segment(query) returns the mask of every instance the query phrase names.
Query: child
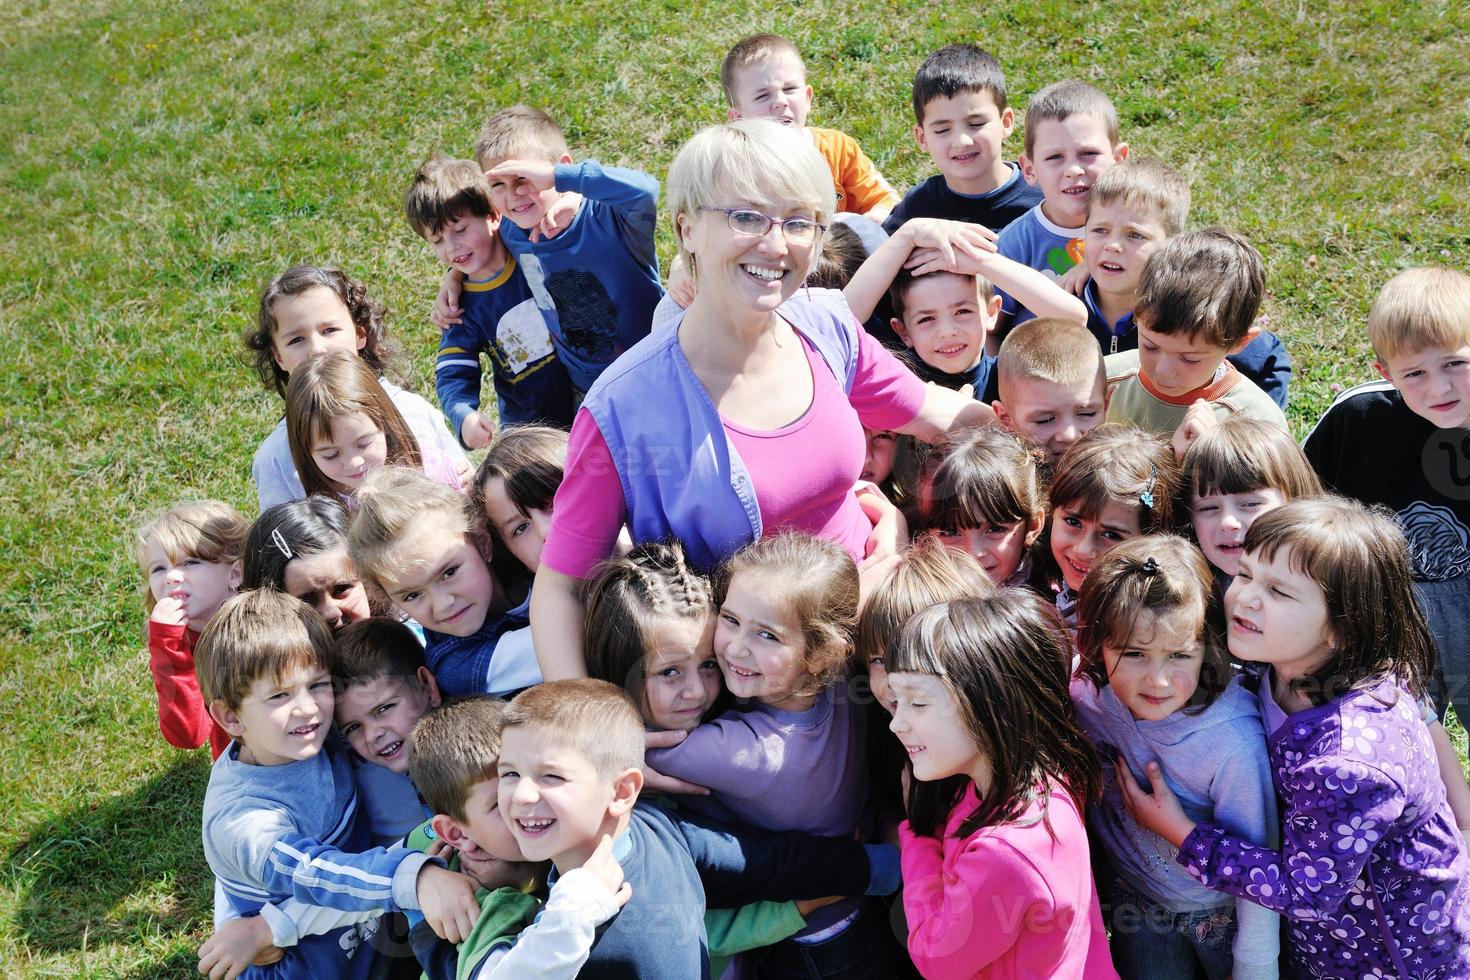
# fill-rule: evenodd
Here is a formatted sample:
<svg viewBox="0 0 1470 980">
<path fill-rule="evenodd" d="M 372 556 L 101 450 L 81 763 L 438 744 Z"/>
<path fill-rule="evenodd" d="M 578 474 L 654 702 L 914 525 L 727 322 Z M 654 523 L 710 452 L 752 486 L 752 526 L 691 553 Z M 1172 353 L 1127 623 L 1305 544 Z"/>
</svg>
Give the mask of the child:
<svg viewBox="0 0 1470 980">
<path fill-rule="evenodd" d="M 1027 329 L 1012 331 L 1001 344 L 995 368 L 999 398 L 991 404 L 1001 426 L 1029 440 L 1047 453 L 1051 467 L 1080 438 L 1103 422 L 1106 409 L 1106 374 L 1103 357 L 1088 331 L 1076 322 L 1049 317 L 1039 317 L 1027 322 Z"/>
<path fill-rule="evenodd" d="M 1470 621 L 1466 599 L 1470 557 L 1470 494 L 1466 494 L 1466 450 L 1459 430 L 1470 426 L 1470 277 L 1457 270 L 1430 267 L 1405 271 L 1386 282 L 1369 313 L 1368 328 L 1381 381 L 1357 386 L 1340 395 L 1307 436 L 1304 451 L 1324 483 L 1339 493 L 1392 510 L 1410 543 L 1416 595 L 1436 641 L 1438 655 L 1430 688 L 1441 710 L 1447 700 L 1461 719 L 1470 719 Z"/>
<path fill-rule="evenodd" d="M 622 864 L 633 897 L 597 937 L 581 977 L 638 977 L 644 980 L 686 980 L 709 975 L 703 917 L 707 902 L 731 908 L 753 901 L 891 892 L 898 884 L 889 845 L 861 845 L 849 838 L 830 839 L 709 827 L 637 799 L 642 787 L 644 730 L 637 708 L 617 686 L 595 679 L 550 681 L 519 694 L 504 716 L 498 770 L 500 807 L 525 858 L 554 861 L 557 878 L 584 864 L 605 835 L 614 838 L 613 854 Z"/>
<path fill-rule="evenodd" d="M 241 553 L 248 525 L 234 508 L 217 500 L 178 504 L 140 529 L 136 536 L 135 555 L 145 579 L 145 609 L 148 613 L 147 636 L 150 669 L 157 693 L 160 729 L 166 741 L 177 748 L 196 749 L 208 740 L 213 758 L 217 758 L 229 741 L 228 735 L 211 720 L 195 674 L 194 650 L 201 632 L 241 583 Z"/>
<path fill-rule="evenodd" d="M 467 448 L 480 449 L 489 443 L 495 429 L 487 413 L 481 413 L 481 353 L 490 356 L 499 425 L 543 421 L 568 427 L 574 414 L 570 381 L 554 350 L 548 330 L 529 288 L 497 234 L 501 219 L 492 206 L 483 170 L 475 162 L 435 156 L 421 165 L 405 195 L 404 208 L 413 230 L 428 242 L 439 260 L 464 276 L 460 323 L 447 329 L 441 337 L 435 371 L 437 396 L 452 429 Z"/>
<path fill-rule="evenodd" d="M 808 84 L 806 68 L 794 43 L 774 34 L 756 34 L 742 39 L 728 52 L 721 66 L 721 83 L 729 104 L 728 119 L 768 117 L 806 132 L 831 169 L 838 211 L 859 214 L 881 223 L 898 202 L 898 196 L 852 137 L 837 130 L 806 126 L 813 99 L 813 87 Z"/>
<path fill-rule="evenodd" d="M 974 44 L 951 44 L 931 54 L 919 68 L 912 83 L 912 103 L 916 121 L 914 135 L 921 149 L 928 153 L 939 173 L 912 189 L 883 224 L 891 235 L 913 218 L 940 218 L 974 223 L 998 233 L 1043 200 L 1041 192 L 1023 178 L 1019 167 L 1003 159 L 1003 141 L 1014 129 L 1014 110 L 1008 105 L 1005 77 L 996 59 Z"/>
<path fill-rule="evenodd" d="M 328 351 L 300 363 L 286 388 L 286 422 L 292 457 L 305 494 L 336 494 L 349 502 L 368 475 L 385 464 L 421 468 L 431 479 L 460 491 L 461 485 L 453 460 L 430 446 L 421 447 L 392 401 L 377 382 L 371 368 L 359 358 L 342 351 Z"/>
<path fill-rule="evenodd" d="M 501 240 L 518 261 L 578 398 L 586 392 L 604 368 L 649 332 L 653 311 L 662 295 L 654 244 L 657 180 L 639 171 L 591 163 L 574 164 L 559 126 L 545 112 L 522 104 L 497 112 L 484 125 L 474 151 L 489 183 L 491 204 L 503 218 L 499 228 Z M 459 272 L 452 269 L 446 278 L 440 304 L 457 309 Z"/>
<path fill-rule="evenodd" d="M 1080 261 L 1091 187 L 1107 169 L 1127 158 L 1128 144 L 1119 140 L 1116 110 L 1107 96 L 1094 87 L 1078 80 L 1065 80 L 1044 88 L 1031 99 L 1025 117 L 1025 151 L 1019 161 L 1026 182 L 1041 189 L 1043 200 L 1005 228 L 995 244 L 1000 254 L 1057 280 Z M 1002 329 L 996 343 L 1012 328 L 1040 311 L 1029 310 L 1019 297 L 1004 296 L 1002 307 Z"/>
<path fill-rule="evenodd" d="M 349 529 L 349 550 L 362 575 L 382 589 L 395 608 L 424 626 L 426 640 L 425 659 L 445 696 L 513 692 L 541 680 L 525 619 L 506 613 L 513 603 L 486 559 L 492 548 L 482 522 L 471 516 L 467 502 L 458 493 L 413 470 L 386 467 L 370 477 L 359 494 L 359 509 Z"/>
<path fill-rule="evenodd" d="M 1067 642 L 1045 601 L 1024 590 L 1004 589 L 992 596 L 937 604 L 912 617 L 894 642 L 887 667 L 896 709 L 890 727 L 908 752 L 913 783 L 906 792 L 907 819 L 900 827 L 909 953 L 921 973 L 930 978 L 1047 976 L 1113 978 L 1082 818 L 1082 809 L 1099 795 L 1096 765 L 1074 721 L 1067 695 Z"/>
<path fill-rule="evenodd" d="M 1282 839 L 1280 850 L 1255 845 L 1210 822 L 1195 822 L 1181 807 L 1157 762 L 1147 766 L 1151 795 L 1119 767 L 1125 802 L 1139 823 L 1179 847 L 1178 861 L 1201 883 L 1279 912 L 1287 918 L 1286 964 L 1293 976 L 1470 976 L 1470 860 L 1451 813 L 1414 695 L 1422 694 L 1433 653 L 1432 638 L 1413 598 L 1407 542 L 1388 517 L 1349 500 L 1319 498 L 1293 501 L 1261 517 L 1251 526 L 1237 576 L 1226 597 L 1230 653 L 1237 659 L 1264 664 L 1257 695 L 1266 729 L 1275 789 L 1281 801 Z"/>
<path fill-rule="evenodd" d="M 213 766 L 203 805 L 203 845 L 223 905 L 217 917 L 264 915 L 265 906 L 290 899 L 349 912 L 421 908 L 434 930 L 454 940 L 468 930 L 476 910 L 471 887 L 462 876 L 428 863 L 427 856 L 406 850 L 368 850 L 368 828 L 360 813 L 346 755 L 329 736 L 334 701 L 328 663 L 333 654 L 333 636 L 319 617 L 300 601 L 267 588 L 245 593 L 228 602 L 201 637 L 197 651 L 201 689 L 212 716 L 234 739 Z M 366 977 L 373 964 L 374 921 L 301 938 L 275 969 L 295 975 Z"/>
<path fill-rule="evenodd" d="M 1287 424 L 1279 406 L 1226 360 L 1229 355 L 1238 353 L 1261 332 L 1255 320 L 1264 289 L 1265 273 L 1259 253 L 1240 236 L 1218 227 L 1171 237 L 1152 254 L 1142 272 L 1134 314 L 1139 348 L 1107 357 L 1109 393 L 1107 421 L 1126 422 L 1166 436 L 1174 435 L 1176 453 L 1182 457 L 1190 436 L 1185 416 L 1192 411 L 1203 414 L 1202 424 L 1234 414 L 1261 419 L 1284 430 Z"/>
<path fill-rule="evenodd" d="M 503 429 L 490 447 L 476 475 L 472 488 L 472 499 L 492 534 L 525 572 L 533 576 L 539 567 L 540 555 L 550 524 L 555 493 L 563 480 L 569 438 L 565 431 L 546 426 L 526 425 Z"/>
<path fill-rule="evenodd" d="M 1196 819 L 1212 821 L 1252 844 L 1275 846 L 1277 837 L 1275 798 L 1259 711 L 1254 696 L 1232 677 L 1210 570 L 1199 550 L 1174 535 L 1153 535 L 1128 541 L 1111 550 L 1089 573 L 1079 609 L 1081 666 L 1070 687 L 1078 721 L 1103 763 L 1103 801 L 1091 810 L 1089 824 L 1103 851 L 1099 884 L 1110 922 L 1113 961 L 1124 980 L 1153 977 L 1276 978 L 1280 919 L 1262 907 L 1201 886 L 1175 865 L 1176 849 L 1138 826 L 1124 807 L 1111 762 L 1140 775 L 1152 761 L 1168 769 L 1172 788 Z"/>
<path fill-rule="evenodd" d="M 292 267 L 271 280 L 261 293 L 257 328 L 246 333 L 243 341 L 252 354 L 254 368 L 267 388 L 284 397 L 290 372 L 312 355 L 327 350 L 355 351 L 372 368 L 380 383 L 409 425 L 421 447 L 431 447 L 451 458 L 463 480 L 470 476 L 469 460 L 445 426 L 442 415 L 424 399 L 383 379 L 394 350 L 387 337 L 384 306 L 369 297 L 363 284 L 337 269 L 303 265 Z M 293 466 L 284 417 L 255 451 L 251 472 L 263 511 L 274 505 L 307 496 Z"/>
<path fill-rule="evenodd" d="M 1030 574 L 1029 551 L 1045 527 L 1045 489 L 1040 475 L 1041 455 L 997 424 L 963 429 L 942 438 L 930 459 L 917 498 L 916 531 L 936 536 L 944 545 L 973 555 L 996 585 L 1024 584 Z"/>
<path fill-rule="evenodd" d="M 1057 574 L 1049 584 L 1056 596 L 1057 609 L 1069 628 L 1077 628 L 1076 607 L 1083 583 L 1094 564 L 1115 545 L 1138 536 L 1171 529 L 1174 498 L 1178 483 L 1178 466 L 1163 440 L 1130 427 L 1108 424 L 1092 430 L 1063 455 L 1051 486 L 1048 550 Z"/>
<path fill-rule="evenodd" d="M 249 589 L 268 587 L 290 594 L 314 608 L 334 631 L 374 614 L 372 601 L 349 554 L 347 540 L 349 512 L 338 499 L 315 495 L 275 506 L 264 512 L 251 526 L 245 545 L 243 587 Z"/>
<path fill-rule="evenodd" d="M 1150 256 L 1165 239 L 1182 233 L 1190 204 L 1190 190 L 1184 176 L 1156 159 L 1130 159 L 1102 173 L 1090 191 L 1083 263 L 1069 272 L 1066 278 L 1082 277 L 1081 295 L 1088 309 L 1088 327 L 1108 355 L 1137 348 L 1138 340 L 1133 318 L 1141 275 Z M 1278 336 L 1263 330 L 1246 347 L 1227 358 L 1241 373 L 1252 380 L 1285 410 L 1292 362 Z"/>
</svg>

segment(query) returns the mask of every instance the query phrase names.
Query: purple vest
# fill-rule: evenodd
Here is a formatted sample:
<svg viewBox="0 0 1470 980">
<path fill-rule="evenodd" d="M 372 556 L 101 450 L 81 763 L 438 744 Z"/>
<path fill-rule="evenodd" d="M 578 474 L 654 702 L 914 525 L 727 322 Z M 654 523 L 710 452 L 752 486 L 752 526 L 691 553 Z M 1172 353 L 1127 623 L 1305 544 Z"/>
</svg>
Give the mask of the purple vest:
<svg viewBox="0 0 1470 980">
<path fill-rule="evenodd" d="M 635 544 L 677 537 L 694 565 L 707 571 L 762 533 L 762 523 L 752 481 L 736 451 L 711 400 L 678 344 L 679 317 L 660 325 L 606 368 L 582 403 L 591 414 L 607 444 L 624 491 L 630 532 Z M 839 291 L 801 289 L 777 311 L 820 355 L 847 392 L 851 391 L 858 359 L 858 327 Z"/>
</svg>

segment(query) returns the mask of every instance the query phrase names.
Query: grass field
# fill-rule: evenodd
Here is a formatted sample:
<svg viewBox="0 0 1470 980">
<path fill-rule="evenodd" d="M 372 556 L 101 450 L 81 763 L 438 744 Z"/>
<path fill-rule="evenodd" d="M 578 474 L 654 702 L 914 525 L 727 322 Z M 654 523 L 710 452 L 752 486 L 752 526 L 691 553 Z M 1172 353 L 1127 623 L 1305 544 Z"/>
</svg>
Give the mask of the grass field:
<svg viewBox="0 0 1470 980">
<path fill-rule="evenodd" d="M 427 394 L 435 333 L 425 318 L 439 271 L 401 217 L 398 200 L 417 163 L 435 149 L 465 156 L 488 109 L 520 100 L 541 104 L 563 121 L 576 153 L 663 173 L 674 149 L 700 125 L 723 117 L 716 70 L 724 49 L 742 34 L 772 28 L 800 42 L 817 92 L 813 121 L 852 132 L 895 184 L 908 185 L 932 171 L 911 138 L 908 83 L 925 53 L 953 40 L 979 40 L 1003 60 L 1017 106 L 1044 83 L 1077 75 L 1112 93 L 1134 152 L 1162 156 L 1193 179 L 1196 224 L 1223 222 L 1244 231 L 1267 257 L 1270 293 L 1265 308 L 1297 360 L 1291 419 L 1300 430 L 1328 403 L 1330 387 L 1370 376 L 1361 326 L 1373 292 L 1398 267 L 1435 261 L 1470 269 L 1470 6 L 1456 2 L 1082 4 L 1045 1 L 921 5 L 880 0 L 693 4 L 672 0 L 585 0 L 578 4 L 214 3 L 149 0 L 12 0 L 0 7 L 0 171 L 5 234 L 0 237 L 0 516 L 0 744 L 0 975 L 183 977 L 208 931 L 210 888 L 197 827 L 209 756 L 172 750 L 159 737 L 141 635 L 143 612 L 128 537 L 139 517 L 186 496 L 219 496 L 255 513 L 249 455 L 281 409 L 242 366 L 238 343 L 262 281 L 292 262 L 340 263 L 388 303 L 407 381 Z"/>
</svg>

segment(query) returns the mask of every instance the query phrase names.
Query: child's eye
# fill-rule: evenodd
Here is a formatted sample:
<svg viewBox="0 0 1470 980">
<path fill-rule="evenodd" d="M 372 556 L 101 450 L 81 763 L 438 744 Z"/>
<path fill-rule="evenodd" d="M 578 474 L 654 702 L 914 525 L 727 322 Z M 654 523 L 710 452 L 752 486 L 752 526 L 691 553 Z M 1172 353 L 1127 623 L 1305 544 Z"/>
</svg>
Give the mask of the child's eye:
<svg viewBox="0 0 1470 980">
<path fill-rule="evenodd" d="M 361 726 L 355 723 L 353 723 L 341 728 L 340 732 L 343 737 L 349 738 L 358 731 Z"/>
<path fill-rule="evenodd" d="M 1119 657 L 1123 659 L 1136 658 L 1141 658 L 1143 655 L 1141 651 L 1132 649 L 1126 649 L 1119 652 Z"/>
<path fill-rule="evenodd" d="M 357 441 L 357 449 L 366 449 L 372 442 L 375 436 L 367 436 Z"/>
<path fill-rule="evenodd" d="M 781 642 L 780 637 L 768 630 L 759 630 L 757 636 L 770 642 L 778 643 Z"/>
<path fill-rule="evenodd" d="M 511 531 L 511 537 L 518 537 L 530 529 L 530 522 L 526 521 L 523 521 L 516 524 Z"/>
<path fill-rule="evenodd" d="M 698 666 L 700 670 L 705 671 L 718 670 L 718 662 L 712 658 L 704 661 Z"/>
<path fill-rule="evenodd" d="M 1096 418 L 1100 413 L 1096 410 L 1089 410 L 1076 413 L 1076 416 L 1080 418 Z"/>
<path fill-rule="evenodd" d="M 503 782 L 510 779 L 517 779 L 520 774 L 516 771 L 507 769 L 499 771 L 499 779 Z"/>
<path fill-rule="evenodd" d="M 1129 233 L 1129 238 L 1136 240 L 1144 240 L 1148 237 L 1140 232 L 1135 231 Z"/>
<path fill-rule="evenodd" d="M 350 583 L 345 582 L 335 584 L 331 590 L 331 594 L 334 599 L 339 599 L 344 598 L 352 592 L 355 587 L 356 583 Z"/>
<path fill-rule="evenodd" d="M 310 690 L 317 691 L 331 687 L 331 680 L 324 678 L 313 682 L 310 686 Z"/>
<path fill-rule="evenodd" d="M 293 346 L 303 342 L 305 338 L 298 335 L 292 337 L 285 342 L 285 346 Z"/>
<path fill-rule="evenodd" d="M 339 453 L 335 448 L 319 448 L 314 450 L 314 454 L 325 461 L 330 461 L 334 460 L 338 457 Z"/>
<path fill-rule="evenodd" d="M 1196 365 L 1200 363 L 1200 359 L 1186 356 L 1181 356 L 1182 363 L 1189 365 Z"/>
<path fill-rule="evenodd" d="M 278 702 L 282 699 L 288 697 L 285 691 L 277 691 L 264 699 L 267 703 Z"/>
<path fill-rule="evenodd" d="M 451 565 L 445 569 L 441 577 L 441 580 L 447 580 L 453 577 L 461 567 L 458 565 Z"/>
<path fill-rule="evenodd" d="M 732 615 L 722 611 L 719 616 L 720 620 L 728 625 L 738 627 L 739 624 L 737 619 Z"/>
<path fill-rule="evenodd" d="M 418 600 L 422 595 L 422 593 L 418 591 L 412 591 L 403 594 L 399 600 L 400 603 L 405 604 L 409 604 Z"/>
<path fill-rule="evenodd" d="M 1170 660 L 1187 661 L 1195 659 L 1195 654 L 1191 651 L 1176 651 L 1170 655 Z"/>
<path fill-rule="evenodd" d="M 1281 588 L 1272 587 L 1270 591 L 1275 595 L 1288 599 L 1292 598 L 1288 593 L 1280 589 Z"/>
<path fill-rule="evenodd" d="M 1062 518 L 1064 524 L 1071 528 L 1080 530 L 1083 526 L 1083 523 L 1081 519 L 1073 515 L 1069 515 Z"/>
<path fill-rule="evenodd" d="M 886 662 L 884 657 L 878 656 L 870 659 L 868 664 L 870 672 L 873 668 L 886 669 Z"/>
<path fill-rule="evenodd" d="M 374 711 L 374 714 L 381 715 L 391 712 L 396 706 L 398 702 L 392 701 L 379 705 Z"/>
<path fill-rule="evenodd" d="M 150 567 L 149 572 L 150 575 L 157 574 L 165 571 L 167 566 L 160 564 Z"/>
<path fill-rule="evenodd" d="M 678 676 L 680 672 L 678 668 L 671 666 L 658 671 L 656 675 L 661 678 L 671 679 Z"/>
<path fill-rule="evenodd" d="M 1197 515 L 1211 515 L 1219 511 L 1219 504 L 1210 504 L 1203 503 L 1195 505 L 1194 512 Z"/>
</svg>

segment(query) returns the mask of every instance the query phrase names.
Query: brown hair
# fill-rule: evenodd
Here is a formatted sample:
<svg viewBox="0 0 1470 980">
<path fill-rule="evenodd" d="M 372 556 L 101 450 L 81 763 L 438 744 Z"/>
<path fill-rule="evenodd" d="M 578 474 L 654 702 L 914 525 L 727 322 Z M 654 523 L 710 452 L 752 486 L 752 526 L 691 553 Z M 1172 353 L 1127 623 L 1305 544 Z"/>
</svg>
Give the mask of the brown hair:
<svg viewBox="0 0 1470 980">
<path fill-rule="evenodd" d="M 1067 450 L 1058 463 L 1050 492 L 1050 506 L 1053 516 L 1058 507 L 1064 506 L 1088 520 L 1097 520 L 1104 507 L 1111 503 L 1136 509 L 1142 534 L 1171 530 L 1174 500 L 1179 482 L 1179 469 L 1169 445 L 1160 437 L 1126 425 L 1105 423 L 1087 433 Z"/>
<path fill-rule="evenodd" d="M 286 392 L 286 427 L 293 461 L 306 494 L 347 493 L 351 490 L 326 477 L 316 462 L 311 446 L 319 439 L 330 438 L 333 423 L 348 415 L 359 413 L 368 417 L 385 435 L 388 465 L 418 467 L 422 465 L 422 457 L 416 438 L 372 369 L 360 358 L 345 351 L 333 350 L 314 355 L 302 363 L 291 377 Z"/>
<path fill-rule="evenodd" d="M 1259 517 L 1247 531 L 1243 547 L 1248 558 L 1259 554 L 1271 562 L 1283 548 L 1288 550 L 1292 568 L 1312 579 L 1320 587 L 1335 640 L 1330 658 L 1317 671 L 1292 682 L 1319 706 L 1355 688 L 1371 685 L 1384 675 L 1392 675 L 1415 696 L 1422 695 L 1434 664 L 1435 645 L 1414 595 L 1408 543 L 1388 510 L 1341 498 L 1318 497 L 1292 501 Z"/>
<path fill-rule="evenodd" d="M 365 344 L 358 354 L 378 374 L 388 373 L 391 359 L 396 350 L 387 337 L 386 307 L 368 296 L 366 287 L 337 268 L 297 265 L 276 276 L 264 288 L 261 293 L 256 326 L 244 333 L 243 342 L 252 355 L 252 365 L 266 388 L 275 390 L 278 395 L 284 396 L 289 375 L 274 360 L 274 337 L 280 326 L 273 309 L 275 302 L 283 297 L 301 295 L 315 288 L 329 289 L 342 301 L 356 327 L 364 333 Z"/>
<path fill-rule="evenodd" d="M 425 713 L 416 724 L 411 734 L 410 773 L 413 783 L 431 809 L 461 822 L 467 819 L 465 804 L 476 785 L 496 778 L 503 721 L 508 708 L 504 701 L 485 695 L 476 695 L 449 701 Z"/>
<path fill-rule="evenodd" d="M 1155 333 L 1196 338 L 1211 346 L 1229 351 L 1247 334 L 1258 312 L 1265 287 L 1265 269 L 1260 253 L 1238 234 L 1217 226 L 1169 238 L 1150 256 L 1140 276 L 1138 296 L 1134 310 L 1136 320 Z"/>
<path fill-rule="evenodd" d="M 1302 450 L 1286 431 L 1262 420 L 1233 415 L 1199 436 L 1190 444 L 1183 461 L 1183 491 L 1202 497 L 1212 494 L 1233 494 L 1253 492 L 1265 488 L 1277 489 L 1287 500 L 1318 495 L 1323 492 L 1321 481 Z"/>
<path fill-rule="evenodd" d="M 1064 121 L 1074 115 L 1091 115 L 1097 117 L 1104 125 L 1110 147 L 1116 148 L 1119 142 L 1118 120 L 1116 111 L 1110 99 L 1100 89 L 1079 80 L 1064 80 L 1045 87 L 1034 95 L 1028 105 L 1025 116 L 1024 148 L 1027 156 L 1033 156 L 1035 151 L 1035 134 L 1040 123 L 1046 121 Z"/>
<path fill-rule="evenodd" d="M 1424 267 L 1402 271 L 1385 283 L 1374 302 L 1368 317 L 1369 337 L 1380 363 L 1402 354 L 1415 354 L 1430 346 L 1454 350 L 1470 344 L 1470 275 L 1445 267 Z"/>
<path fill-rule="evenodd" d="M 736 102 L 735 83 L 736 72 L 752 64 L 759 63 L 781 54 L 790 54 L 802 63 L 800 52 L 794 43 L 779 35 L 764 33 L 745 37 L 734 45 L 726 55 L 721 66 L 720 81 L 728 103 L 733 106 Z M 806 69 L 803 62 L 803 74 Z"/>
<path fill-rule="evenodd" d="M 717 603 L 722 605 L 735 574 L 752 571 L 768 583 L 778 583 L 788 613 L 802 626 L 805 670 L 818 690 L 843 676 L 849 657 L 858 612 L 859 580 L 856 566 L 847 551 L 835 542 L 798 533 L 784 533 L 756 540 L 736 552 L 717 570 L 715 593 Z"/>
<path fill-rule="evenodd" d="M 936 444 L 920 484 L 917 505 L 917 530 L 977 528 L 995 524 L 1044 518 L 1047 500 L 1040 470 L 1046 463 L 1040 452 L 995 423 L 949 432 Z"/>
<path fill-rule="evenodd" d="M 549 681 L 525 690 L 512 701 L 505 714 L 502 728 L 525 727 L 534 729 L 545 738 L 570 747 L 589 761 L 602 779 L 613 780 L 628 769 L 641 769 L 644 762 L 644 731 L 642 719 L 634 703 L 620 687 L 602 680 L 584 679 Z"/>
<path fill-rule="evenodd" d="M 901 268 L 890 286 L 888 295 L 893 315 L 902 321 L 906 314 L 906 298 L 910 290 L 921 280 L 926 280 L 931 277 L 950 276 L 969 282 L 973 282 L 976 289 L 977 301 L 982 307 L 989 302 L 994 295 L 994 286 L 984 276 L 950 272 L 942 270 L 915 276 L 909 269 Z"/>
<path fill-rule="evenodd" d="M 978 561 L 968 553 L 946 547 L 932 537 L 919 538 L 899 553 L 897 560 L 874 586 L 859 615 L 854 646 L 856 665 L 862 671 L 872 659 L 886 657 L 887 648 L 907 620 L 916 613 L 937 603 L 993 594 L 996 588 Z"/>
<path fill-rule="evenodd" d="M 487 218 L 495 216 L 484 171 L 475 161 L 449 158 L 437 154 L 421 164 L 405 194 L 404 206 L 407 219 L 416 233 L 427 239 L 440 233 L 445 225 L 464 216 Z"/>
<path fill-rule="evenodd" d="M 472 540 L 488 565 L 493 552 L 490 537 L 479 520 L 472 514 L 465 498 L 451 488 L 433 480 L 420 471 L 399 467 L 383 467 L 369 475 L 356 495 L 358 507 L 349 526 L 348 545 L 351 556 L 364 580 L 381 587 L 380 574 L 391 550 L 401 542 L 416 519 L 423 514 L 433 513 L 448 524 L 453 533 L 462 533 Z"/>
<path fill-rule="evenodd" d="M 569 153 L 563 132 L 551 116 L 543 110 L 523 104 L 518 104 L 502 110 L 489 117 L 482 128 L 475 144 L 475 159 L 483 171 L 491 162 L 508 158 L 538 156 L 554 161 Z"/>
<path fill-rule="evenodd" d="M 1018 382 L 1034 379 L 1054 384 L 1071 384 L 1087 379 L 1105 383 L 1106 374 L 1101 346 L 1086 327 L 1073 321 L 1055 317 L 1038 317 L 1026 322 L 1023 329 L 1012 329 L 1001 343 L 996 364 L 1000 400 L 1005 404 L 1008 391 Z"/>
<path fill-rule="evenodd" d="M 326 672 L 335 654 L 335 639 L 329 627 L 313 609 L 292 596 L 267 588 L 242 592 L 227 601 L 206 627 L 195 647 L 195 671 L 205 703 L 222 702 L 229 710 L 237 710 L 258 678 L 279 678 L 293 668 L 318 668 Z"/>
<path fill-rule="evenodd" d="M 156 540 L 171 562 L 185 554 L 209 563 L 232 563 L 242 559 L 245 541 L 250 528 L 249 522 L 231 505 L 215 500 L 204 500 L 177 504 L 141 527 L 135 536 L 135 558 L 143 575 L 145 610 L 151 614 L 156 602 L 148 582 L 150 571 L 146 564 L 149 541 Z"/>
<path fill-rule="evenodd" d="M 985 50 L 973 44 L 955 43 L 941 48 L 929 55 L 916 72 L 911 89 L 911 101 L 917 125 L 923 126 L 927 105 L 936 98 L 952 98 L 961 94 L 985 92 L 990 95 L 998 112 L 1004 113 L 1008 105 L 1005 76 L 997 60 Z"/>
<path fill-rule="evenodd" d="M 499 432 L 490 446 L 474 478 L 470 498 L 479 514 L 485 515 L 485 487 L 490 479 L 497 477 L 504 481 L 506 496 L 523 515 L 533 509 L 550 510 L 556 493 L 564 477 L 568 443 L 568 432 L 550 426 L 529 424 L 506 427 Z"/>
<path fill-rule="evenodd" d="M 1223 638 L 1223 620 L 1210 567 L 1200 550 L 1178 535 L 1156 534 L 1128 540 L 1109 550 L 1090 570 L 1079 596 L 1077 644 L 1081 660 L 1080 670 L 1099 690 L 1109 682 L 1103 654 L 1105 647 L 1122 648 L 1128 645 L 1139 616 L 1146 612 L 1161 616 L 1179 610 L 1198 611 L 1199 639 L 1203 655 L 1199 682 L 1184 711 L 1195 714 L 1214 702 L 1227 687 L 1233 672 Z"/>
<path fill-rule="evenodd" d="M 349 624 L 337 634 L 336 652 L 331 664 L 332 677 L 345 689 L 385 678 L 415 678 L 419 669 L 426 666 L 423 647 L 415 635 L 403 622 L 391 617 L 375 616 Z"/>
<path fill-rule="evenodd" d="M 868 257 L 868 253 L 859 234 L 850 226 L 842 221 L 833 221 L 830 225 L 815 264 L 806 281 L 807 286 L 817 288 L 844 289 Z"/>
<path fill-rule="evenodd" d="M 1190 186 L 1183 175 L 1156 158 L 1137 158 L 1131 157 L 1105 171 L 1092 186 L 1089 196 L 1089 219 L 1092 209 L 1117 203 L 1129 206 L 1150 208 L 1154 213 L 1168 238 L 1183 232 L 1191 204 Z"/>
<path fill-rule="evenodd" d="M 991 595 L 936 604 L 910 618 L 887 651 L 889 673 L 920 673 L 939 677 L 959 708 L 956 723 L 962 726 L 992 770 L 993 784 L 974 812 L 955 831 L 959 840 L 985 827 L 1017 821 L 1039 797 L 1049 832 L 1048 783 L 1054 781 L 1072 796 L 1080 813 L 1101 794 L 1096 755 L 1075 721 L 1069 694 L 1071 646 L 1053 608 L 1029 589 L 1003 588 Z M 932 782 L 913 782 L 906 807 L 913 830 L 923 836 L 938 836 L 970 780 L 961 776 Z"/>
</svg>

